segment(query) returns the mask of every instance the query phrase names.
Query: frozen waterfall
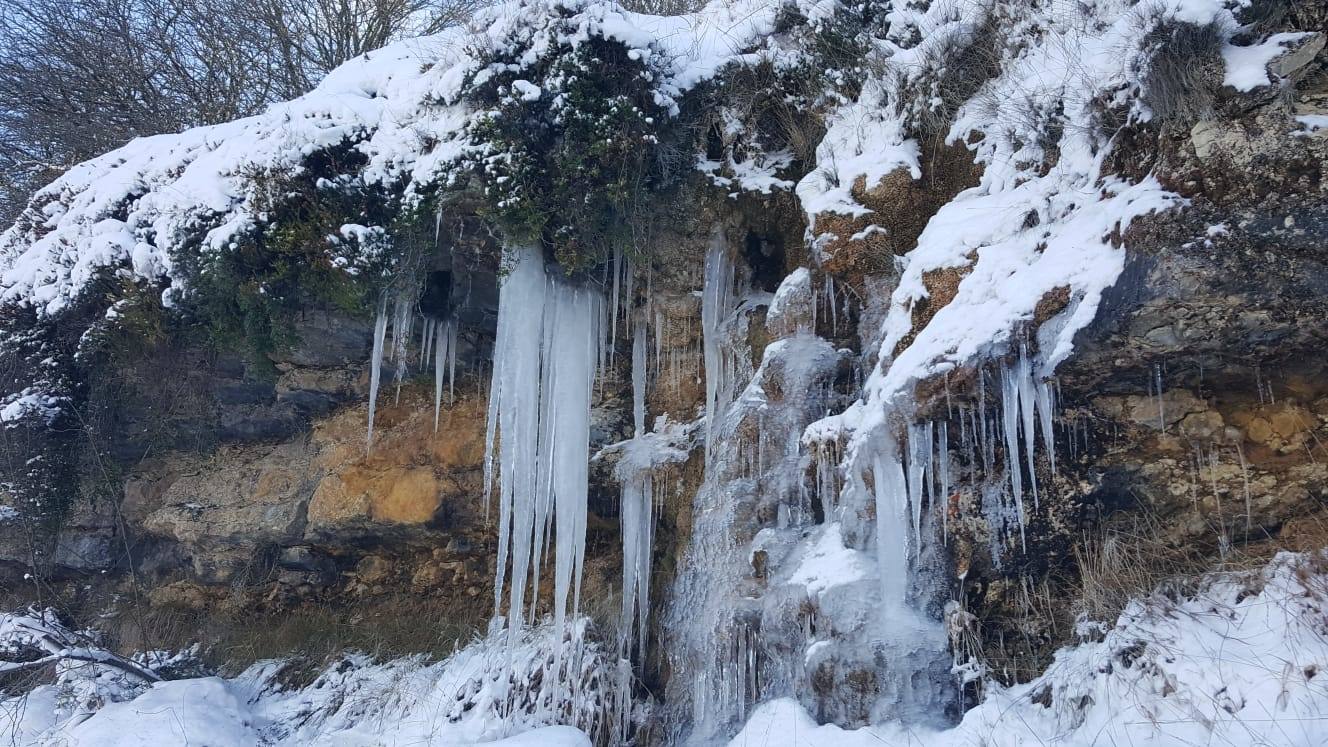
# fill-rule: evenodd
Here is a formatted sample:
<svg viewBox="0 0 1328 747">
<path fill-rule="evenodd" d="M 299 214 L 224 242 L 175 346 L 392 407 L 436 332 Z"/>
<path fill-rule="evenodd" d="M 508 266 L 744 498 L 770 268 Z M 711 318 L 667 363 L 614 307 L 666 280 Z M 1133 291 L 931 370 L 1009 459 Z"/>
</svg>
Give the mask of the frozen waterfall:
<svg viewBox="0 0 1328 747">
<path fill-rule="evenodd" d="M 515 249 L 515 263 L 500 288 L 498 327 L 486 430 L 485 491 L 490 496 L 496 484 L 499 510 L 499 551 L 495 589 L 495 609 L 501 613 L 505 586 L 508 594 L 507 619 L 514 641 L 526 616 L 533 617 L 542 560 L 552 554 L 554 564 L 553 617 L 560 628 L 579 608 L 581 570 L 584 562 L 588 481 L 590 407 L 603 331 L 603 303 L 599 292 L 546 274 L 538 248 Z"/>
</svg>

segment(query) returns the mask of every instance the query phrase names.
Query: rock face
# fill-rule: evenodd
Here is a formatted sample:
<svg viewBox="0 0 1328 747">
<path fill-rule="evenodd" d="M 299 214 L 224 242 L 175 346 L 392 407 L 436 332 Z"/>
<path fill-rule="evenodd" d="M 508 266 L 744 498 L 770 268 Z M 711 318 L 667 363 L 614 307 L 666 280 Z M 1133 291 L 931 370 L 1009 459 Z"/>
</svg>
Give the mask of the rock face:
<svg viewBox="0 0 1328 747">
<path fill-rule="evenodd" d="M 191 559 L 194 579 L 206 583 L 229 583 L 265 562 L 312 574 L 298 583 L 335 584 L 337 567 L 356 568 L 362 559 L 370 570 L 383 558 L 365 554 L 366 549 L 381 548 L 389 554 L 439 547 L 471 548 L 479 558 L 491 539 L 483 519 L 482 476 L 484 415 L 482 398 L 469 387 L 442 410 L 435 434 L 431 406 L 418 385 L 410 384 L 395 403 L 393 392 L 384 392 L 385 407 L 379 410 L 377 438 L 372 451 L 366 450 L 366 411 L 363 406 L 341 409 L 333 416 L 315 421 L 312 430 L 298 438 L 273 444 L 225 446 L 209 455 L 175 455 L 154 461 L 128 480 L 122 511 L 149 541 L 165 542 Z M 149 566 L 164 565 L 144 557 Z"/>
<path fill-rule="evenodd" d="M 1321 546 L 1328 514 L 1328 363 L 1322 355 L 1328 311 L 1328 178 L 1328 130 L 1302 127 L 1303 117 L 1328 116 L 1328 68 L 1323 33 L 1314 32 L 1268 63 L 1272 84 L 1249 92 L 1220 89 L 1210 115 L 1193 122 L 1135 122 L 1124 127 L 1104 168 L 1126 178 L 1153 176 L 1189 201 L 1184 210 L 1144 216 L 1115 238 L 1129 247 L 1124 272 L 1057 372 L 1056 465 L 1042 452 L 1030 469 L 1044 490 L 1028 522 L 1026 546 L 994 526 L 977 491 L 945 494 L 943 534 L 925 561 L 938 588 L 912 592 L 946 599 L 952 645 L 997 678 L 1017 679 L 1042 669 L 1054 649 L 1071 639 L 1080 612 L 1084 580 L 1110 541 L 1166 563 L 1234 563 L 1277 547 Z M 868 723 L 890 682 L 879 673 L 883 649 L 863 603 L 881 593 L 867 557 L 875 506 L 828 524 L 826 496 L 839 494 L 838 454 L 808 454 L 798 437 L 809 423 L 853 400 L 880 340 L 882 307 L 898 280 L 896 264 L 940 206 L 981 175 L 964 143 L 933 143 L 919 179 L 903 169 L 850 191 L 868 209 L 857 216 L 817 215 L 815 245 L 793 249 L 807 227 L 788 195 L 730 198 L 687 190 L 651 237 L 654 267 L 631 292 L 654 333 L 645 401 L 650 422 L 694 424 L 706 409 L 701 297 L 706 251 L 715 240 L 729 247 L 748 291 L 724 336 L 737 355 L 734 415 L 711 436 L 724 452 L 708 456 L 715 485 L 705 484 L 706 446 L 659 470 L 653 599 L 675 598 L 653 614 L 642 681 L 676 712 L 642 726 L 643 741 L 676 737 L 662 721 L 690 718 L 695 681 L 708 681 L 707 654 L 752 648 L 742 675 L 755 691 L 795 695 L 820 719 L 848 726 Z M 129 367 L 122 436 L 107 452 L 132 465 L 117 504 L 80 507 L 63 527 L 51 561 L 71 578 L 133 576 L 155 601 L 207 609 L 228 589 L 244 588 L 279 609 L 318 604 L 371 607 L 381 596 L 404 593 L 490 612 L 497 538 L 484 493 L 485 415 L 498 269 L 483 250 L 456 242 L 432 258 L 430 288 L 463 324 L 461 374 L 434 425 L 431 380 L 411 365 L 400 391 L 389 381 L 379 394 L 373 448 L 365 444 L 371 323 L 315 308 L 300 320 L 298 345 L 271 360 L 273 371 L 192 350 L 160 352 Z M 620 552 L 618 492 L 610 449 L 592 463 L 586 608 L 601 621 L 616 616 Z M 632 435 L 630 339 L 623 314 L 609 368 L 594 397 L 592 452 Z M 1001 360 L 917 386 L 919 415 L 972 403 Z M 912 309 L 915 331 L 955 297 L 966 268 L 948 268 L 923 277 L 927 298 Z M 0 517 L 0 560 L 16 568 L 32 560 L 21 527 Z M 1039 306 L 1022 341 L 1037 352 L 1036 327 L 1066 306 L 1068 293 L 1051 292 Z M 828 585 L 805 568 L 819 558 L 834 558 L 840 583 Z M 710 522 L 713 547 L 692 541 Z M 701 610 L 713 627 L 679 617 Z"/>
</svg>

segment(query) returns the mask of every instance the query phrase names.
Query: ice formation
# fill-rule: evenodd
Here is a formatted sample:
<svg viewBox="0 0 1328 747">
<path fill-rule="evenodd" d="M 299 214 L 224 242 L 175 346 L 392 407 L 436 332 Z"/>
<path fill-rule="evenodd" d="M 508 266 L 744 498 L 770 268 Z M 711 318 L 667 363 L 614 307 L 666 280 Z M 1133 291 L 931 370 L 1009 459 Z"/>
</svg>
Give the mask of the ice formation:
<svg viewBox="0 0 1328 747">
<path fill-rule="evenodd" d="M 1030 5 L 998 74 L 958 110 L 948 140 L 971 145 L 983 169 L 981 182 L 940 208 L 905 259 L 878 333 L 866 335 L 878 354 L 853 405 L 806 428 L 827 405 L 812 392 L 787 421 L 775 421 L 763 383 L 775 366 L 808 361 L 803 384 L 833 366 L 834 348 L 808 334 L 771 344 L 755 373 L 742 347 L 744 283 L 721 228 L 706 254 L 701 303 L 706 475 L 695 499 L 693 534 L 669 604 L 670 736 L 704 742 L 725 739 L 759 701 L 793 694 L 792 676 L 768 660 L 758 596 L 747 587 L 754 555 L 779 549 L 794 562 L 770 585 L 823 595 L 826 557 L 853 568 L 844 578 L 875 586 L 859 603 L 872 609 L 870 640 L 847 642 L 887 657 L 881 717 L 910 717 L 944 699 L 933 666 L 946 658 L 940 624 L 924 615 L 926 557 L 947 534 L 952 488 L 974 491 L 994 531 L 992 555 L 1000 563 L 1004 531 L 1020 535 L 1053 486 L 1038 482 L 1037 430 L 1049 471 L 1055 471 L 1055 398 L 1050 378 L 1122 269 L 1125 250 L 1113 241 L 1134 218 L 1185 203 L 1150 176 L 1132 184 L 1103 174 L 1113 135 L 1096 128 L 1098 102 L 1113 101 L 1139 120 L 1151 116 L 1139 99 L 1139 40 L 1147 31 L 1129 0 Z M 39 196 L 23 223 L 0 237 L 0 298 L 58 314 L 106 267 L 184 291 L 170 261 L 178 241 L 203 227 L 205 251 L 219 251 L 259 221 L 242 175 L 253 166 L 292 171 L 309 151 L 351 139 L 369 163 L 358 177 L 368 184 L 407 178 L 414 189 L 433 185 L 458 147 L 467 112 L 454 100 L 469 68 L 459 31 L 388 48 L 344 66 L 307 96 L 240 122 L 139 141 L 75 168 Z M 508 659 L 547 663 L 529 637 L 543 557 L 553 557 L 553 668 L 570 672 L 585 651 L 575 633 L 585 541 L 590 409 L 597 369 L 612 355 L 621 317 L 631 320 L 634 439 L 619 450 L 624 558 L 619 658 L 644 648 L 649 600 L 655 466 L 686 458 L 694 425 L 646 424 L 649 310 L 631 308 L 636 272 L 621 258 L 611 266 L 611 296 L 546 274 L 538 248 L 513 248 L 514 263 L 502 284 L 486 432 L 485 493 L 497 493 L 499 542 L 494 608 L 506 611 Z M 948 45 L 963 49 L 990 19 L 988 2 L 896 3 L 877 51 L 882 72 L 867 79 L 860 97 L 829 113 L 817 166 L 794 188 L 813 228 L 824 213 L 864 215 L 850 186 L 900 172 L 922 177 L 921 151 L 898 107 Z M 1154 669 L 1118 675 L 1100 668 L 1132 634 L 1191 644 L 1185 622 L 1155 623 L 1139 613 L 1038 683 L 994 696 L 951 735 L 1015 743 L 1028 734 L 1049 740 L 1088 725 L 1129 737 L 1139 730 L 1107 711 L 1136 687 L 1196 681 L 1181 715 L 1211 724 L 1231 721 L 1209 703 L 1203 672 L 1166 672 L 1166 657 L 1153 657 Z M 603 3 L 573 4 L 583 27 L 671 61 L 658 93 L 668 101 L 769 43 L 779 4 L 744 0 L 676 18 L 642 17 Z M 402 381 L 413 319 L 407 295 L 382 300 L 374 325 L 367 440 L 370 446 L 385 358 Z M 947 417 L 916 417 L 915 385 L 966 367 L 976 369 L 976 401 L 947 406 Z M 758 707 L 739 740 L 807 730 L 827 739 L 857 739 L 834 727 L 817 727 L 789 700 Z M 1237 89 L 1267 84 L 1267 62 L 1293 40 L 1282 35 L 1250 47 L 1225 46 L 1227 82 Z M 420 362 L 433 353 L 435 429 L 446 379 L 455 376 L 456 321 L 428 320 L 423 331 Z M 926 274 L 941 269 L 964 270 L 952 300 L 915 330 L 913 310 L 928 294 Z M 1057 704 L 1085 697 L 1096 705 L 1077 723 L 1051 722 L 1025 702 L 1035 686 L 1057 689 Z M 1155 16 L 1200 24 L 1233 19 L 1219 0 L 1160 0 Z M 1067 304 L 1036 330 L 1036 357 L 1022 338 L 1043 298 L 1065 289 Z M 587 699 L 563 676 L 551 677 L 553 712 L 579 714 Z M 482 16 L 494 44 L 524 19 L 505 4 Z M 843 291 L 827 276 L 813 313 L 823 308 L 837 334 Z M 840 654 L 838 643 L 804 634 L 779 640 L 807 644 L 803 660 Z M 801 476 L 812 459 L 824 524 L 815 528 Z M 765 501 L 778 505 L 773 527 L 743 526 L 738 517 Z M 1295 577 L 1274 567 L 1264 593 L 1284 604 Z M 1232 595 L 1222 602 L 1254 625 L 1263 613 Z M 1286 675 L 1288 700 L 1314 688 Z M 1050 169 L 1044 134 L 1062 131 Z M 1268 713 L 1285 711 L 1279 696 L 1257 700 Z M 1002 706 L 1029 717 L 1019 726 L 1001 718 Z M 771 174 L 743 173 L 767 189 L 778 185 Z M 1241 671 L 1266 694 L 1266 673 Z M 896 738 L 887 730 L 857 733 L 878 742 Z M 777 314 L 792 296 L 775 294 L 770 311 Z M 824 260 L 827 243 L 813 238 L 814 258 Z M 1165 427 L 1158 370 L 1159 426 Z M 656 347 L 655 377 L 666 363 Z M 1300 650 L 1320 651 L 1311 635 Z"/>
<path fill-rule="evenodd" d="M 499 553 L 495 591 L 495 609 L 501 611 L 504 586 L 508 587 L 507 618 L 514 644 L 526 615 L 534 615 L 526 600 L 538 598 L 539 574 L 547 540 L 554 563 L 553 618 L 558 629 L 579 609 L 581 569 L 584 559 L 588 479 L 590 407 L 601 344 L 603 304 L 598 291 L 545 274 L 541 251 L 531 246 L 512 250 L 513 264 L 500 289 L 498 328 L 486 430 L 485 493 L 490 496 L 496 486 L 499 509 Z"/>
<path fill-rule="evenodd" d="M 371 368 L 368 401 L 367 447 L 372 449 L 374 424 L 379 389 L 381 384 L 382 367 L 387 320 L 385 299 L 380 305 L 375 322 L 370 364 Z"/>
<path fill-rule="evenodd" d="M 633 639 L 640 641 L 642 659 L 644 655 L 650 600 L 649 596 L 654 524 L 654 488 L 653 463 L 643 468 L 628 460 L 619 461 L 618 479 L 621 485 L 621 518 L 623 551 L 622 570 L 622 610 L 619 625 L 619 653 L 624 658 L 630 657 Z M 632 355 L 631 359 L 634 433 L 636 439 L 646 436 L 647 325 L 643 315 L 633 325 Z"/>
<path fill-rule="evenodd" d="M 734 395 L 734 354 L 725 337 L 725 326 L 737 303 L 737 294 L 734 264 L 721 228 L 717 228 L 712 236 L 705 260 L 704 281 L 702 293 L 702 332 L 706 389 L 705 412 L 707 435 L 706 446 L 707 462 L 711 461 L 719 444 L 718 421 Z"/>
<path fill-rule="evenodd" d="M 1078 644 L 1061 650 L 1047 671 L 1032 681 L 1006 689 L 995 688 L 953 728 L 941 730 L 891 723 L 853 730 L 818 723 L 792 698 L 776 700 L 759 707 L 730 747 L 830 744 L 846 747 L 977 745 L 1008 747 L 1031 744 L 1055 744 L 1073 747 L 1107 744 L 1270 744 L 1303 747 L 1322 744 L 1322 724 L 1328 717 L 1328 694 L 1321 674 L 1328 665 L 1328 645 L 1319 631 L 1325 612 L 1323 594 L 1316 590 L 1323 581 L 1324 556 L 1282 553 L 1260 572 L 1213 575 L 1193 594 L 1174 602 L 1158 596 L 1134 601 L 1113 625 L 1081 626 L 1086 636 L 1095 628 L 1106 635 L 1086 637 Z"/>
<path fill-rule="evenodd" d="M 437 433 L 442 400 L 444 375 L 448 384 L 449 398 L 454 397 L 455 374 L 457 351 L 457 323 L 455 319 L 449 319 L 433 322 L 434 336 L 433 346 L 434 360 L 434 429 Z"/>
</svg>

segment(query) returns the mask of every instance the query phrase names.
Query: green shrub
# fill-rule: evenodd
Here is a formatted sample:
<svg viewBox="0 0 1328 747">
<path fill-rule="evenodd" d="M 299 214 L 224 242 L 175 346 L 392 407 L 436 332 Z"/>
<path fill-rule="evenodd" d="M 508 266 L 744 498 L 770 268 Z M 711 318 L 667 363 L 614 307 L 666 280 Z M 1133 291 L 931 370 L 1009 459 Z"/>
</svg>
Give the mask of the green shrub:
<svg viewBox="0 0 1328 747">
<path fill-rule="evenodd" d="M 458 162 L 457 180 L 474 179 L 484 200 L 484 212 L 514 242 L 541 242 L 569 274 L 589 270 L 621 250 L 635 251 L 630 225 L 647 195 L 666 186 L 670 179 L 659 167 L 658 149 L 670 110 L 654 83 L 663 77 L 656 53 L 646 54 L 600 35 L 575 42 L 574 9 L 560 4 L 545 6 L 545 22 L 519 26 L 499 45 L 471 50 L 480 63 L 466 81 L 464 100 L 477 110 L 466 129 L 471 151 Z M 533 61 L 525 57 L 534 48 L 542 51 Z"/>
<path fill-rule="evenodd" d="M 348 142 L 340 147 L 315 153 L 296 174 L 256 171 L 246 175 L 253 191 L 252 209 L 264 221 L 219 250 L 207 250 L 195 243 L 185 247 L 173 258 L 187 279 L 182 308 L 186 316 L 199 322 L 214 349 L 245 352 L 259 368 L 270 365 L 269 357 L 298 343 L 293 324 L 301 311 L 313 307 L 335 308 L 350 313 L 363 313 L 375 306 L 369 299 L 380 289 L 396 260 L 390 232 L 384 229 L 397 218 L 397 200 L 392 191 L 366 185 L 350 175 L 364 160 Z M 341 227 L 350 224 L 365 228 L 357 233 L 344 234 Z"/>
</svg>

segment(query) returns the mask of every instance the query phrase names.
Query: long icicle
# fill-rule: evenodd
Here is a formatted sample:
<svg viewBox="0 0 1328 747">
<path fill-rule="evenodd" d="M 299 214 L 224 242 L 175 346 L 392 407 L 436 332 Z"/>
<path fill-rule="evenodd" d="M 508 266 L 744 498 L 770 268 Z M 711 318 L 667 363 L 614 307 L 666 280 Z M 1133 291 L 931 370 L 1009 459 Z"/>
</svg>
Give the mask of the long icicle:
<svg viewBox="0 0 1328 747">
<path fill-rule="evenodd" d="M 371 450 L 373 441 L 373 435 L 377 396 L 381 381 L 381 372 L 384 349 L 384 345 L 387 322 L 386 305 L 385 297 L 380 303 L 373 335 L 368 413 L 367 442 L 367 449 Z"/>
<path fill-rule="evenodd" d="M 441 406 L 444 374 L 444 366 L 450 357 L 451 327 L 451 320 L 446 320 L 435 323 L 434 328 L 434 344 L 433 342 L 435 380 L 434 385 L 434 432 L 438 433 Z"/>
</svg>

